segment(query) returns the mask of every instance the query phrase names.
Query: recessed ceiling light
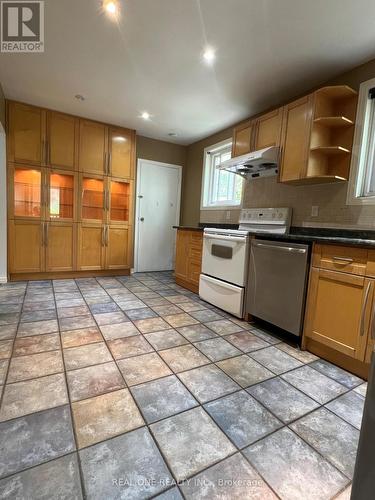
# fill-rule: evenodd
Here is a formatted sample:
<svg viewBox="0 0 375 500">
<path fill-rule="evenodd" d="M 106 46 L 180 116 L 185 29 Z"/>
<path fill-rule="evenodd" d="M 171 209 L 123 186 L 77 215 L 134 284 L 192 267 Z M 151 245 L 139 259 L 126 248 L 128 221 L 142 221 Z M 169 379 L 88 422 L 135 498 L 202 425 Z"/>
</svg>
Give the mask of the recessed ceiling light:
<svg viewBox="0 0 375 500">
<path fill-rule="evenodd" d="M 141 118 L 145 120 L 149 120 L 150 118 L 150 114 L 146 111 L 144 111 L 143 113 L 142 111 Z"/>
<path fill-rule="evenodd" d="M 204 50 L 203 55 L 203 57 L 204 61 L 208 64 L 213 64 L 214 61 L 216 57 L 215 51 L 212 47 L 208 47 Z"/>
<path fill-rule="evenodd" d="M 76 94 L 75 97 L 78 101 L 84 101 L 85 99 L 85 97 L 84 96 L 80 94 Z"/>
<path fill-rule="evenodd" d="M 118 6 L 116 1 L 114 0 L 104 0 L 103 3 L 103 7 L 107 13 L 112 15 L 116 14 Z"/>
</svg>

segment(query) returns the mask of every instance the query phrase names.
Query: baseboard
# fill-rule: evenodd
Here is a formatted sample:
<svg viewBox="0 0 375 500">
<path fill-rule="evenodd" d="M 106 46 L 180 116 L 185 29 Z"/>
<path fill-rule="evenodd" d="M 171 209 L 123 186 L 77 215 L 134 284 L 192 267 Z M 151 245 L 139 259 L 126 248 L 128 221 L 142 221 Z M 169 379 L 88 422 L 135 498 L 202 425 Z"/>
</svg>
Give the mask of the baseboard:
<svg viewBox="0 0 375 500">
<path fill-rule="evenodd" d="M 5 277 L 1 277 L 0 275 L 0 284 L 4 284 L 8 282 L 8 280 L 6 276 Z"/>
</svg>

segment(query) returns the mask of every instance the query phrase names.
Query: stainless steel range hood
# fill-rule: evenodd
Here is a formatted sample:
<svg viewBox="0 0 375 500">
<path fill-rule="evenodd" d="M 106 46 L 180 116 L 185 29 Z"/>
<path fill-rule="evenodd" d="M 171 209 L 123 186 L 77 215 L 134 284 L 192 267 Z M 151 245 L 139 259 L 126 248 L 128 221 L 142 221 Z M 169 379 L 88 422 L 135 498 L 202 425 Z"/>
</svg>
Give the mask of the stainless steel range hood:
<svg viewBox="0 0 375 500">
<path fill-rule="evenodd" d="M 231 159 L 224 162 L 218 167 L 219 169 L 231 172 L 250 180 L 261 177 L 278 175 L 279 147 L 273 146 L 240 156 Z"/>
</svg>

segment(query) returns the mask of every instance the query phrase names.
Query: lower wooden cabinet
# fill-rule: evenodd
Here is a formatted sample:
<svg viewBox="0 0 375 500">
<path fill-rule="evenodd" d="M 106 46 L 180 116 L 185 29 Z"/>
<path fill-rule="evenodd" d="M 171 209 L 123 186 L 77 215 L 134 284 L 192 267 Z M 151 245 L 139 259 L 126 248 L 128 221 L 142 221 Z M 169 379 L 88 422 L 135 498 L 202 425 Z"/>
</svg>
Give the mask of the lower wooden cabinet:
<svg viewBox="0 0 375 500">
<path fill-rule="evenodd" d="M 45 256 L 45 272 L 73 271 L 75 268 L 75 263 L 76 251 L 75 247 L 76 237 L 76 224 L 70 223 L 47 222 L 44 227 L 45 235 L 44 234 Z"/>
<path fill-rule="evenodd" d="M 177 229 L 176 249 L 175 272 L 176 282 L 198 293 L 199 286 L 199 278 L 201 271 L 203 232 L 183 229 Z"/>
<path fill-rule="evenodd" d="M 43 223 L 39 221 L 27 220 L 18 219 L 18 220 L 9 221 L 8 227 L 9 231 L 9 246 L 8 250 L 9 258 L 9 269 L 10 273 L 32 273 L 43 272 L 45 264 L 44 229 Z"/>
<path fill-rule="evenodd" d="M 125 267 L 130 267 L 131 258 L 132 234 L 131 228 L 114 225 L 107 225 L 106 244 L 106 248 L 105 269 L 121 269 Z"/>
</svg>

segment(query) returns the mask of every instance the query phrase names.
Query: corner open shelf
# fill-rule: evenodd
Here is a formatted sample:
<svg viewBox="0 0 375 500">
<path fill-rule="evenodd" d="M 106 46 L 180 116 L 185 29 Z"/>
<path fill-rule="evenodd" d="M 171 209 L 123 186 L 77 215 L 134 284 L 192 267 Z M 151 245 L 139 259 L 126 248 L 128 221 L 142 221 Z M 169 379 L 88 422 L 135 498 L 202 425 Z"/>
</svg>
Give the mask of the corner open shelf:
<svg viewBox="0 0 375 500">
<path fill-rule="evenodd" d="M 314 119 L 313 121 L 314 123 L 323 125 L 327 127 L 337 128 L 344 127 L 349 127 L 354 124 L 354 121 L 344 116 L 326 116 L 324 117 L 319 117 Z"/>
</svg>

